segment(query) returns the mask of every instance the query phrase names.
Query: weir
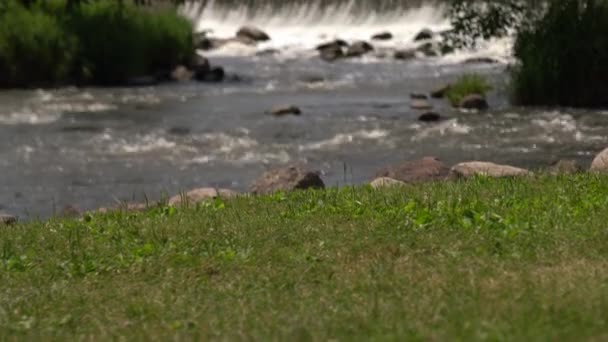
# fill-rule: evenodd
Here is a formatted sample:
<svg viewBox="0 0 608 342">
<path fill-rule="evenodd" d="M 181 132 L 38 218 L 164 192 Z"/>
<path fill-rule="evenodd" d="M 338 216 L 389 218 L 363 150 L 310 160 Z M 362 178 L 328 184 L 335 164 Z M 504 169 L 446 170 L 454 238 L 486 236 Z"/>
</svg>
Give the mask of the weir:
<svg viewBox="0 0 608 342">
<path fill-rule="evenodd" d="M 343 1 L 270 1 L 247 1 L 243 2 L 225 1 L 190 2 L 183 6 L 181 12 L 194 22 L 198 31 L 208 30 L 215 37 L 231 37 L 242 25 L 255 25 L 266 31 L 272 38 L 271 46 L 277 48 L 309 48 L 326 39 L 339 38 L 347 40 L 364 40 L 381 31 L 390 31 L 394 36 L 393 45 L 411 41 L 415 34 L 423 28 L 438 30 L 449 28 L 443 6 L 433 1 L 359 1 L 353 0 Z"/>
</svg>

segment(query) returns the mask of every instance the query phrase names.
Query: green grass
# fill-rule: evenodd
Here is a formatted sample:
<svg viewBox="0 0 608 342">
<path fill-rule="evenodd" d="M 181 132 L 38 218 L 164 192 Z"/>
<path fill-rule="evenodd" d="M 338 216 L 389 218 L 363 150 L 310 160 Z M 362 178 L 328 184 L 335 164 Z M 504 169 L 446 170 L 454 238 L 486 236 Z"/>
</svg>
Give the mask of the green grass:
<svg viewBox="0 0 608 342">
<path fill-rule="evenodd" d="M 452 106 L 457 107 L 462 99 L 467 96 L 474 94 L 485 95 L 487 91 L 491 90 L 491 87 L 488 83 L 484 77 L 476 74 L 466 74 L 461 76 L 457 81 L 450 86 L 446 93 L 446 96 Z"/>
<path fill-rule="evenodd" d="M 608 177 L 580 175 L 572 176 L 493 180 L 481 178 L 470 181 L 427 184 L 377 191 L 367 187 L 352 187 L 210 202 L 195 208 L 157 208 L 145 213 L 93 215 L 81 220 L 55 220 L 27 223 L 0 230 L 0 340 L 27 339 L 80 340 L 202 340 L 213 339 L 238 340 L 497 340 L 605 340 L 608 336 Z"/>
</svg>

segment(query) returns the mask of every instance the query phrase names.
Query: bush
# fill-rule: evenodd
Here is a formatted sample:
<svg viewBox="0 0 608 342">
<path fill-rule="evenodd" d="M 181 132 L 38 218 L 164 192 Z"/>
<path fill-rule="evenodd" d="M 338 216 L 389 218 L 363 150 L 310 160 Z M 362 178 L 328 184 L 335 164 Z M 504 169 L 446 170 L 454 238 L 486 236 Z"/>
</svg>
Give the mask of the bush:
<svg viewBox="0 0 608 342">
<path fill-rule="evenodd" d="M 90 83 L 107 85 L 120 84 L 135 76 L 152 75 L 156 72 L 168 70 L 178 64 L 186 63 L 194 52 L 192 37 L 192 24 L 172 11 L 156 11 L 140 9 L 130 3 L 107 0 L 87 2 L 70 10 L 66 9 L 65 0 L 43 1 L 27 9 L 13 2 L 4 2 L 0 10 L 0 86 L 29 86 L 41 84 L 63 84 L 67 82 Z"/>
<path fill-rule="evenodd" d="M 4 87 L 11 86 L 22 86 L 43 85 L 67 80 L 76 54 L 76 38 L 65 32 L 56 18 L 37 9 L 27 10 L 13 3 L 7 3 L 0 14 L 0 86 Z"/>
<path fill-rule="evenodd" d="M 473 74 L 464 75 L 460 78 L 453 84 L 450 87 L 447 91 L 446 96 L 451 104 L 455 107 L 458 106 L 462 99 L 467 96 L 473 94 L 486 95 L 484 94 L 492 88 L 483 77 L 479 75 Z"/>
<path fill-rule="evenodd" d="M 521 61 L 513 76 L 513 88 L 515 100 L 521 104 L 536 105 L 586 106 L 591 107 L 608 105 L 608 32 L 608 2 L 604 0 L 592 1 L 568 0 L 552 1 L 546 13 L 538 23 L 519 33 L 515 46 L 515 55 Z"/>
<path fill-rule="evenodd" d="M 83 5 L 80 11 L 69 20 L 68 29 L 73 31 L 80 41 L 79 53 L 81 72 L 84 77 L 97 83 L 106 84 L 121 83 L 131 77 L 151 74 L 160 69 L 165 69 L 185 62 L 194 50 L 192 40 L 192 26 L 186 19 L 178 17 L 175 13 L 165 12 L 154 13 L 143 11 L 131 5 L 124 5 L 111 1 L 102 1 Z"/>
</svg>

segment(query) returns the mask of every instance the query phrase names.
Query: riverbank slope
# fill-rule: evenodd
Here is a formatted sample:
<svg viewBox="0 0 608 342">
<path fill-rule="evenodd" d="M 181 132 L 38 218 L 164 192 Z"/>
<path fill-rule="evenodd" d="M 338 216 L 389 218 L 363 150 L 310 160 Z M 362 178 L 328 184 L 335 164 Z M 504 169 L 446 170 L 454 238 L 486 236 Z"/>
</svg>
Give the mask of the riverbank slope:
<svg viewBox="0 0 608 342">
<path fill-rule="evenodd" d="M 0 300 L 0 335 L 1 339 L 42 337 L 103 339 L 114 338 L 220 338 L 320 340 L 361 338 L 374 339 L 549 339 L 556 340 L 601 338 L 607 332 L 605 316 L 608 298 L 604 284 L 608 268 L 604 226 L 608 219 L 608 177 L 590 174 L 566 176 L 533 176 L 514 179 L 490 179 L 422 184 L 378 190 L 365 186 L 217 200 L 191 208 L 162 207 L 141 213 L 118 213 L 87 215 L 81 220 L 52 220 L 1 227 L 0 281 L 3 285 Z"/>
</svg>

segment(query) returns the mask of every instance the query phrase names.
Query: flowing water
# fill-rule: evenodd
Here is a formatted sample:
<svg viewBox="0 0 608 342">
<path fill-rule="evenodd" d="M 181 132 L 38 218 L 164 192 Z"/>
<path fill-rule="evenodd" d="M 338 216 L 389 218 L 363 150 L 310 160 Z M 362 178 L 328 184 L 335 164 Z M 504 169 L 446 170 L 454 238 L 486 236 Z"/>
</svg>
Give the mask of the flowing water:
<svg viewBox="0 0 608 342">
<path fill-rule="evenodd" d="M 216 186 L 245 191 L 253 179 L 269 167 L 291 163 L 302 163 L 321 171 L 328 185 L 356 184 L 370 180 L 377 169 L 389 164 L 430 155 L 441 157 L 447 164 L 474 159 L 501 162 L 532 168 L 542 167 L 557 159 L 575 159 L 587 165 L 595 153 L 608 145 L 608 112 L 565 109 L 521 108 L 509 106 L 506 95 L 510 43 L 509 39 L 487 43 L 475 51 L 460 51 L 445 57 L 399 61 L 373 56 L 330 63 L 322 62 L 313 50 L 315 45 L 333 38 L 349 40 L 366 39 L 377 32 L 390 31 L 396 36 L 394 40 L 375 44 L 378 51 L 411 46 L 414 35 L 424 27 L 439 31 L 450 27 L 440 5 L 377 7 L 367 9 L 353 1 L 319 6 L 314 2 L 252 7 L 214 3 L 182 7 L 182 13 L 195 21 L 199 30 L 211 30 L 216 37 L 231 37 L 243 24 L 254 24 L 268 32 L 273 39 L 254 48 L 233 44 L 207 54 L 212 64 L 224 66 L 228 73 L 239 76 L 240 80 L 214 84 L 186 83 L 137 88 L 98 88 L 14 91 L 0 92 L 0 209 L 29 218 L 46 217 L 68 204 L 87 209 L 110 205 L 117 200 L 157 199 L 161 196 L 200 186 Z M 425 124 L 416 121 L 420 112 L 410 109 L 409 93 L 424 92 L 453 80 L 466 71 L 484 74 L 492 81 L 493 90 L 488 97 L 492 110 L 484 113 L 466 113 L 453 110 L 442 100 L 433 101 L 434 109 L 446 117 L 441 123 Z M 297 105 L 304 111 L 301 116 L 275 118 L 264 113 L 277 104 Z M 462 65 L 461 61 L 472 56 L 492 57 L 503 62 L 492 65 Z M 270 48 L 278 50 L 274 55 L 258 55 Z"/>
</svg>

